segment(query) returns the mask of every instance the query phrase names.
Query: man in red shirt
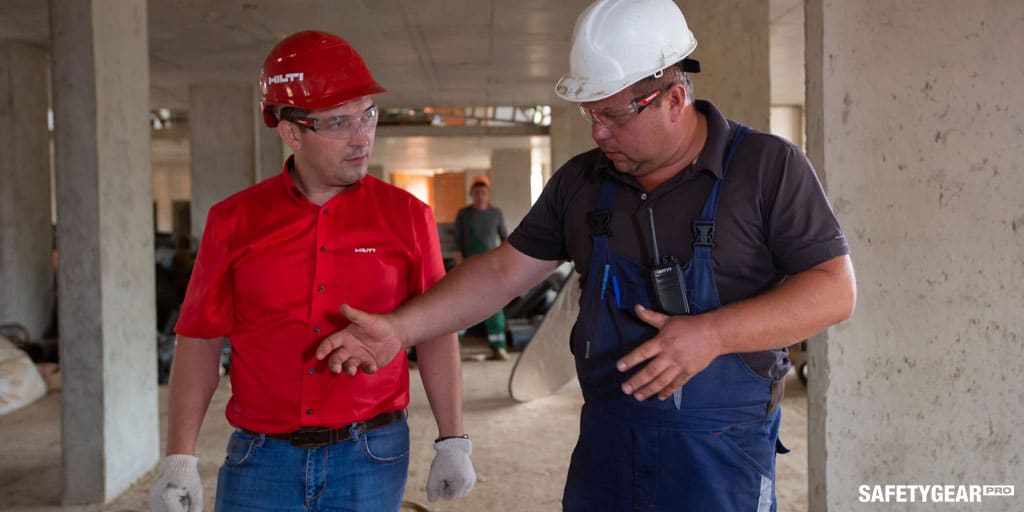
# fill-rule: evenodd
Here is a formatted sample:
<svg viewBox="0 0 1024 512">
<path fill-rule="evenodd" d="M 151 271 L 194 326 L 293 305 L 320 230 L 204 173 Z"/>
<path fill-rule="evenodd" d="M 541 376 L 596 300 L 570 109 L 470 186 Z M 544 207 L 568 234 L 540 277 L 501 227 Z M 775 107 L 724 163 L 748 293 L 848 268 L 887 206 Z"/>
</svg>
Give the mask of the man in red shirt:
<svg viewBox="0 0 1024 512">
<path fill-rule="evenodd" d="M 385 91 L 372 77 L 358 53 L 343 39 L 321 32 L 301 32 L 284 39 L 268 54 L 260 78 L 264 119 L 293 151 L 282 173 L 234 195 L 211 208 L 177 329 L 179 338 L 169 385 L 170 411 L 166 457 L 149 499 L 153 510 L 202 510 L 202 491 L 194 449 L 202 420 L 217 385 L 222 340 L 230 339 L 232 395 L 225 414 L 236 430 L 228 443 L 226 460 L 219 471 L 215 510 L 399 510 L 407 474 L 409 445 L 406 407 L 409 401 L 409 369 L 404 354 L 371 375 L 334 375 L 314 354 L 319 341 L 350 323 L 337 310 L 339 303 L 356 304 L 369 311 L 387 312 L 426 290 L 444 275 L 437 230 L 429 207 L 405 192 L 366 175 L 378 114 L 372 95 Z M 461 386 L 457 338 L 449 333 L 419 346 L 419 369 L 440 432 L 427 486 L 429 499 L 452 498 L 467 494 L 475 482 L 470 443 L 461 426 Z"/>
</svg>

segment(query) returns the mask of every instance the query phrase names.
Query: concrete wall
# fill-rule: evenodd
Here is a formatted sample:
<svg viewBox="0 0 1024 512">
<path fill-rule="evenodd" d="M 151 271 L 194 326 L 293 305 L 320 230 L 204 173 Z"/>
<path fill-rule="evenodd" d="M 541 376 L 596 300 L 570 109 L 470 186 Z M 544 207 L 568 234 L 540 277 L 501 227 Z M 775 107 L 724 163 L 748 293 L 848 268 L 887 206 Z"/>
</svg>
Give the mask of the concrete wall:
<svg viewBox="0 0 1024 512">
<path fill-rule="evenodd" d="M 55 160 L 57 180 L 60 317 L 61 328 L 63 497 L 66 504 L 101 503 L 117 495 L 156 464 L 159 453 L 155 334 L 152 198 L 151 194 L 147 18 L 146 3 L 69 0 L 52 0 L 50 6 L 52 34 Z"/>
<path fill-rule="evenodd" d="M 691 56 L 701 62 L 702 72 L 692 75 L 696 98 L 710 100 L 728 117 L 763 131 L 768 131 L 770 97 L 769 40 L 770 2 L 741 0 L 676 0 L 699 44 Z"/>
<path fill-rule="evenodd" d="M 51 263 L 52 231 L 51 227 L 49 134 L 47 130 L 48 84 L 48 56 L 43 50 L 22 43 L 2 43 L 0 47 L 0 147 L 5 148 L 0 163 L 0 323 L 17 322 L 27 327 L 34 338 L 40 338 L 50 323 L 54 299 L 54 273 Z"/>
<path fill-rule="evenodd" d="M 491 159 L 491 170 L 489 174 L 491 182 L 491 203 L 502 210 L 507 228 L 511 231 L 522 219 L 528 211 L 531 205 L 530 171 L 531 167 L 531 151 L 527 149 L 500 149 L 493 151 Z"/>
<path fill-rule="evenodd" d="M 1021 510 L 1024 396 L 1020 389 L 1024 370 L 1024 154 L 1024 67 L 1020 52 L 1024 45 L 1024 4 L 1017 0 L 959 1 L 808 0 L 808 146 L 850 240 L 859 283 L 858 308 L 854 318 L 810 345 L 810 510 L 833 511 L 872 509 L 858 502 L 859 484 L 1017 484 L 1018 498 L 985 498 L 982 505 L 947 506 L 941 510 Z"/>
</svg>

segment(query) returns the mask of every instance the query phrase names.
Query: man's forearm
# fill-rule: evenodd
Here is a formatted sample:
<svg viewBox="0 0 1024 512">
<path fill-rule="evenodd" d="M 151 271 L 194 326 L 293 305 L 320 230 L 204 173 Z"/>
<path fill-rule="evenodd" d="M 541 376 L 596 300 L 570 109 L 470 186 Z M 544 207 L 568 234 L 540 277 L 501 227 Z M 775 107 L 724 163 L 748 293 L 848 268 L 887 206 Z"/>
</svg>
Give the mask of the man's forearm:
<svg viewBox="0 0 1024 512">
<path fill-rule="evenodd" d="M 493 251 L 467 259 L 427 292 L 408 302 L 391 315 L 406 347 L 451 333 L 478 323 L 498 311 L 513 298 L 529 289 L 556 269 L 560 262 L 535 259 L 524 254 L 505 243 Z"/>
<path fill-rule="evenodd" d="M 464 433 L 462 425 L 462 384 L 460 367 L 461 363 L 457 335 L 450 334 L 419 344 L 417 348 L 417 359 L 425 392 L 438 426 L 439 435 L 443 437 L 460 435 Z"/>
<path fill-rule="evenodd" d="M 849 256 L 841 256 L 789 277 L 784 283 L 758 296 L 722 307 L 706 314 L 708 327 L 721 344 L 723 353 L 741 353 L 780 348 L 809 337 L 836 323 L 849 318 L 855 309 L 856 295 L 855 278 Z"/>
<path fill-rule="evenodd" d="M 219 372 L 220 356 L 223 346 L 223 339 L 209 340 L 179 337 L 176 348 L 168 387 L 169 413 L 166 454 L 194 454 L 196 443 L 200 428 L 211 399 L 219 383 Z"/>
</svg>

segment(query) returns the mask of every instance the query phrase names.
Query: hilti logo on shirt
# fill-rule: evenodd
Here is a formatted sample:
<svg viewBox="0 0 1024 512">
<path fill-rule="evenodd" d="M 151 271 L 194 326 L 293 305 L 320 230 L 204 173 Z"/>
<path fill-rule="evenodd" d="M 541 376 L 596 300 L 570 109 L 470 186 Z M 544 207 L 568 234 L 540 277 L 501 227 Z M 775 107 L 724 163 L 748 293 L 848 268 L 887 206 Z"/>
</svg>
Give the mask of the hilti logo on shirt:
<svg viewBox="0 0 1024 512">
<path fill-rule="evenodd" d="M 287 83 L 293 81 L 303 81 L 304 73 L 298 72 L 300 73 L 292 73 L 275 75 L 268 78 L 268 83 L 273 84 Z"/>
<path fill-rule="evenodd" d="M 371 247 L 367 248 L 361 247 L 359 248 L 355 248 L 354 251 L 356 253 L 374 253 L 376 252 L 376 248 Z"/>
</svg>

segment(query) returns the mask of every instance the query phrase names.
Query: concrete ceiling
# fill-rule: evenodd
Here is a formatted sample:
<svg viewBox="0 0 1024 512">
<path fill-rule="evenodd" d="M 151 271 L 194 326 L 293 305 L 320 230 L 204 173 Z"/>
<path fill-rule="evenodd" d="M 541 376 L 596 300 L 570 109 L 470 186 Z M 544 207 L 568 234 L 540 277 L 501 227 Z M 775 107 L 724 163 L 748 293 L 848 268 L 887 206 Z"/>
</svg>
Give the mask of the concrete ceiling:
<svg viewBox="0 0 1024 512">
<path fill-rule="evenodd" d="M 365 58 L 379 82 L 391 91 L 378 99 L 385 106 L 460 105 L 524 105 L 557 103 L 552 86 L 567 69 L 570 38 L 575 18 L 591 0 L 149 0 L 148 7 L 153 107 L 184 109 L 187 105 L 187 84 L 208 81 L 255 81 L 264 56 L 277 41 L 296 30 L 319 29 L 345 36 Z M 803 104 L 803 0 L 771 0 L 773 104 Z M 26 41 L 46 48 L 49 40 L 47 2 L 39 0 L 3 0 L 0 4 L 0 39 Z"/>
<path fill-rule="evenodd" d="M 567 71 L 571 32 L 577 16 L 592 0 L 148 0 L 148 18 L 152 108 L 188 109 L 188 83 L 234 81 L 255 83 L 263 57 L 277 41 L 291 33 L 316 28 L 344 36 L 363 54 L 377 80 L 390 90 L 376 99 L 383 106 L 418 107 L 428 105 L 513 105 L 560 104 L 553 92 L 555 82 Z M 459 168 L 488 168 L 491 150 L 504 147 L 537 148 L 538 141 L 527 137 L 405 137 L 392 141 L 380 136 L 373 160 L 388 169 Z M 771 102 L 776 105 L 804 105 L 803 0 L 770 0 Z M 24 41 L 46 48 L 49 44 L 48 2 L 40 0 L 0 0 L 0 40 Z M 163 139 L 153 145 L 154 162 L 187 167 L 188 155 L 187 139 Z"/>
</svg>

